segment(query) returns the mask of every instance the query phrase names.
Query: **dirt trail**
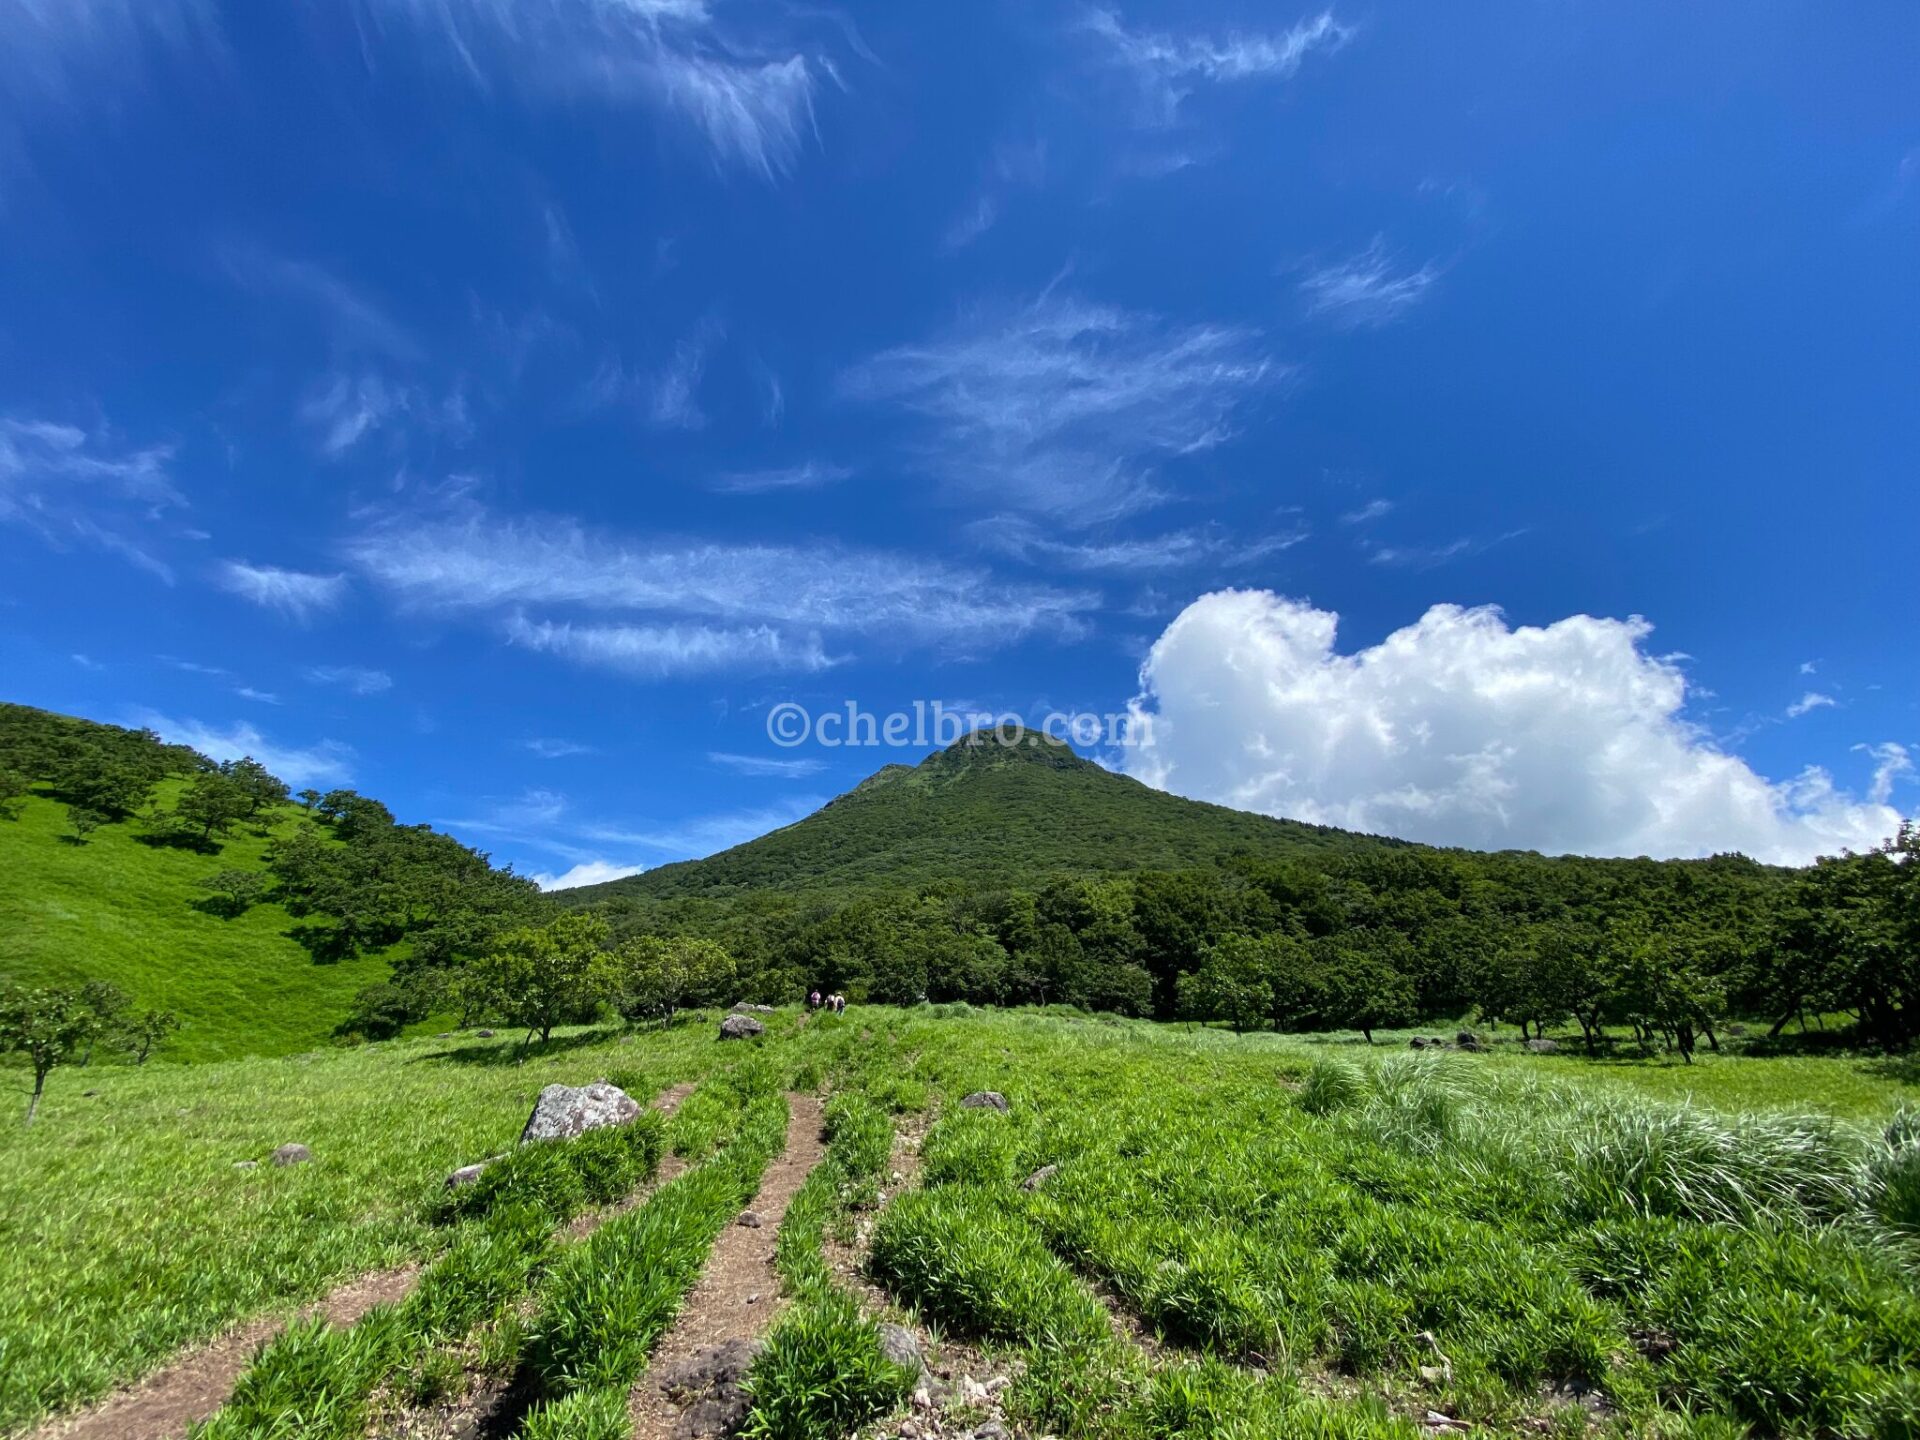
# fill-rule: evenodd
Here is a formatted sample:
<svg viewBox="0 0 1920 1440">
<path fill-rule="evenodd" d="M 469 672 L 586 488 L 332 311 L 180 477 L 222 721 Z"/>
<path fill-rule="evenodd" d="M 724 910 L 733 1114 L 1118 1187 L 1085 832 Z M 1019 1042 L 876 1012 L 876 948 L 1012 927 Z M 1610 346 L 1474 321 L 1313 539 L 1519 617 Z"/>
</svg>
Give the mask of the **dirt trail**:
<svg viewBox="0 0 1920 1440">
<path fill-rule="evenodd" d="M 822 1101 L 813 1095 L 788 1094 L 789 1122 L 784 1153 L 769 1165 L 752 1205 L 716 1240 L 701 1278 L 687 1295 L 675 1323 L 661 1339 L 648 1368 L 629 1398 L 634 1440 L 686 1440 L 729 1433 L 744 1415 L 745 1403 L 737 1387 L 752 1359 L 754 1343 L 783 1308 L 773 1264 L 779 1226 L 794 1196 L 824 1154 Z"/>
<path fill-rule="evenodd" d="M 279 1316 L 258 1317 L 208 1344 L 189 1350 L 128 1387 L 112 1393 L 86 1410 L 50 1420 L 31 1433 L 30 1440 L 171 1440 L 213 1415 L 226 1402 L 257 1350 L 280 1333 L 284 1323 Z M 377 1305 L 402 1301 L 413 1291 L 422 1267 L 416 1263 L 358 1276 L 297 1313 L 300 1320 L 319 1316 L 335 1327 L 351 1327 Z M 663 1092 L 653 1102 L 654 1107 L 670 1115 L 695 1087 L 686 1083 Z M 659 1175 L 663 1181 L 682 1167 L 677 1157 L 663 1157 Z M 605 1215 L 590 1216 L 595 1225 Z"/>
</svg>

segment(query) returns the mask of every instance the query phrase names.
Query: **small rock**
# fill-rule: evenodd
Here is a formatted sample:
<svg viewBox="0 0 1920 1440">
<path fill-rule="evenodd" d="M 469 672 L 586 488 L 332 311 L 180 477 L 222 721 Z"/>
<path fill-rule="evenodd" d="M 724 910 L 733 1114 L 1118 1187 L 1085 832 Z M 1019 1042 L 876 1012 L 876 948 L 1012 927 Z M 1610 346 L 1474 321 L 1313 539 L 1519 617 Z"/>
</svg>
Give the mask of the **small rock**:
<svg viewBox="0 0 1920 1440">
<path fill-rule="evenodd" d="M 1409 1048 L 1416 1050 L 1423 1050 L 1428 1047 L 1425 1039 L 1416 1035 L 1409 1040 Z"/>
<path fill-rule="evenodd" d="M 1418 1372 L 1423 1381 L 1431 1385 L 1440 1385 L 1450 1379 L 1450 1373 L 1448 1369 L 1440 1366 L 1423 1366 L 1418 1367 Z"/>
<path fill-rule="evenodd" d="M 745 1303 L 750 1306 L 759 1303 L 761 1298 L 760 1293 L 756 1292 L 748 1295 L 745 1300 Z"/>
<path fill-rule="evenodd" d="M 914 1390 L 910 1399 L 910 1404 L 915 1410 L 924 1411 L 930 1410 L 933 1404 L 932 1397 L 927 1387 L 923 1385 Z"/>
<path fill-rule="evenodd" d="M 495 1032 L 491 1029 L 481 1029 L 475 1032 L 477 1038 L 486 1039 L 494 1038 Z"/>
<path fill-rule="evenodd" d="M 618 1087 L 601 1079 L 581 1088 L 555 1084 L 544 1087 L 522 1133 L 519 1143 L 560 1138 L 574 1138 L 590 1130 L 628 1123 L 642 1111 L 640 1105 Z"/>
<path fill-rule="evenodd" d="M 923 1433 L 922 1427 L 916 1420 L 909 1418 L 901 1423 L 898 1432 L 900 1440 L 921 1440 Z"/>
<path fill-rule="evenodd" d="M 437 1032 L 434 1037 L 436 1039 L 442 1039 L 451 1038 L 452 1032 Z"/>
<path fill-rule="evenodd" d="M 994 1376 L 984 1383 L 984 1389 L 990 1395 L 997 1395 L 1011 1383 L 1010 1379 L 1005 1376 Z"/>
<path fill-rule="evenodd" d="M 92 1098 L 97 1096 L 100 1092 L 96 1089 L 89 1089 L 83 1092 L 83 1098 Z"/>
<path fill-rule="evenodd" d="M 990 1397 L 984 1386 L 972 1376 L 963 1376 L 960 1385 L 960 1391 L 963 1402 L 971 1406 L 986 1406 Z"/>
<path fill-rule="evenodd" d="M 754 1229 L 762 1228 L 763 1222 L 762 1218 L 757 1211 L 748 1210 L 741 1213 L 735 1222 L 738 1227 Z"/>
<path fill-rule="evenodd" d="M 1005 1426 L 996 1421 L 991 1421 L 979 1427 L 973 1431 L 974 1440 L 1007 1440 L 1009 1433 Z"/>
<path fill-rule="evenodd" d="M 1022 1191 L 1035 1192 L 1058 1172 L 1059 1165 L 1050 1163 L 1037 1169 L 1022 1182 Z"/>
<path fill-rule="evenodd" d="M 250 1170 L 257 1167 L 258 1162 L 254 1160 L 249 1159 L 233 1162 L 233 1167 L 237 1170 Z"/>
<path fill-rule="evenodd" d="M 453 1171 L 445 1179 L 444 1186 L 448 1189 L 454 1189 L 475 1182 L 496 1157 L 464 1166 Z"/>
<path fill-rule="evenodd" d="M 971 1093 L 960 1101 L 961 1108 L 974 1109 L 988 1108 L 1003 1112 L 1008 1111 L 1010 1107 L 1006 1098 L 1002 1093 L 994 1091 L 981 1091 Z"/>
<path fill-rule="evenodd" d="M 1525 1048 L 1533 1053 L 1548 1054 L 1556 1053 L 1559 1049 L 1557 1042 L 1550 1038 L 1540 1037 L 1525 1041 Z"/>
<path fill-rule="evenodd" d="M 1455 1043 L 1459 1049 L 1469 1051 L 1477 1051 L 1483 1048 L 1483 1043 L 1474 1032 L 1463 1030 L 1456 1034 Z"/>
<path fill-rule="evenodd" d="M 747 1015 L 731 1014 L 721 1021 L 718 1039 L 724 1040 L 747 1039 L 763 1034 L 766 1026 Z"/>
<path fill-rule="evenodd" d="M 894 1365 L 920 1370 L 924 1370 L 924 1358 L 919 1342 L 913 1333 L 904 1327 L 889 1323 L 882 1323 L 877 1328 L 878 1345 L 883 1356 Z"/>
<path fill-rule="evenodd" d="M 303 1144 L 289 1143 L 276 1148 L 270 1157 L 274 1165 L 284 1167 L 305 1163 L 311 1159 L 311 1150 Z"/>
</svg>

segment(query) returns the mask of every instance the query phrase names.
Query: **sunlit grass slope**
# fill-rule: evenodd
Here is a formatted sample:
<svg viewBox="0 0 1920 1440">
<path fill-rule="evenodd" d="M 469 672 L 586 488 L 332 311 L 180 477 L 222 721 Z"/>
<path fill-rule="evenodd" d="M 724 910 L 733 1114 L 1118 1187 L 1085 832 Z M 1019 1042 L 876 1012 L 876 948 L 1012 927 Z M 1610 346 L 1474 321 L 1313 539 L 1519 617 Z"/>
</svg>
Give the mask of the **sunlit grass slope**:
<svg viewBox="0 0 1920 1440">
<path fill-rule="evenodd" d="M 206 895 L 199 883 L 222 869 L 260 870 L 270 835 L 302 822 L 297 807 L 278 807 L 263 826 L 238 826 L 216 855 L 141 843 L 138 821 L 101 826 L 81 845 L 67 842 L 64 806 L 31 795 L 17 820 L 0 820 L 0 977 L 44 985 L 106 980 L 122 988 L 137 1006 L 174 1010 L 183 1024 L 159 1058 L 197 1060 L 289 1052 L 321 1044 L 347 1013 L 354 992 L 387 978 L 391 965 L 384 955 L 366 955 L 343 963 L 320 965 L 287 933 L 295 922 L 279 905 L 261 904 L 230 920 L 193 908 Z M 155 804 L 169 804 L 180 782 L 168 780 L 155 789 Z"/>
</svg>

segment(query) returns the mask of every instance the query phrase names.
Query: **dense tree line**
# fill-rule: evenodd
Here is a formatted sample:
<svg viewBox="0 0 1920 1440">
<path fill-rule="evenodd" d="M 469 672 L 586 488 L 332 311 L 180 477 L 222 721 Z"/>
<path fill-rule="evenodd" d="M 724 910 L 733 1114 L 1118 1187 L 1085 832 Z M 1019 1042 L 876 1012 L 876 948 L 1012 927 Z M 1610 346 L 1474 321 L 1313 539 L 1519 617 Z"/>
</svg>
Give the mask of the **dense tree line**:
<svg viewBox="0 0 1920 1440">
<path fill-rule="evenodd" d="M 615 934 L 706 936 L 730 954 L 741 998 L 787 1001 L 815 987 L 884 1003 L 1065 1004 L 1132 1015 L 1231 1022 L 1236 1028 L 1372 1029 L 1472 1014 L 1534 1034 L 1575 1025 L 1594 1045 L 1621 1029 L 1690 1057 L 1697 1044 L 1715 1045 L 1727 1016 L 1756 1017 L 1776 1031 L 1807 1015 L 1849 1013 L 1868 1042 L 1904 1046 L 1920 1031 L 1920 842 L 1910 828 L 1874 852 L 1831 858 L 1801 872 L 1762 866 L 1735 854 L 1696 862 L 1615 861 L 1397 848 L 1271 860 L 1242 854 L 1206 868 L 1093 878 L 1063 877 L 1029 888 L 974 890 L 958 880 L 905 892 L 796 903 L 773 896 L 603 904 Z"/>
</svg>

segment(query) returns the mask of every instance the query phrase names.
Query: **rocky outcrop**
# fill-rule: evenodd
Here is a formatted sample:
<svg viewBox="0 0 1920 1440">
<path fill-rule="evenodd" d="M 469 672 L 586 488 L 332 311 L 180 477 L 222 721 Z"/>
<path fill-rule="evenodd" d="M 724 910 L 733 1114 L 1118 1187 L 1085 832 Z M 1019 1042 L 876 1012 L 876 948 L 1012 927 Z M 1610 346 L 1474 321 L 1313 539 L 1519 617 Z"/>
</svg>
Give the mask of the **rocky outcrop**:
<svg viewBox="0 0 1920 1440">
<path fill-rule="evenodd" d="M 628 1123 L 640 1113 L 641 1106 L 618 1087 L 600 1079 L 582 1088 L 556 1084 L 544 1087 L 520 1137 L 519 1144 L 539 1140 L 573 1138 L 593 1129 Z"/>
</svg>

